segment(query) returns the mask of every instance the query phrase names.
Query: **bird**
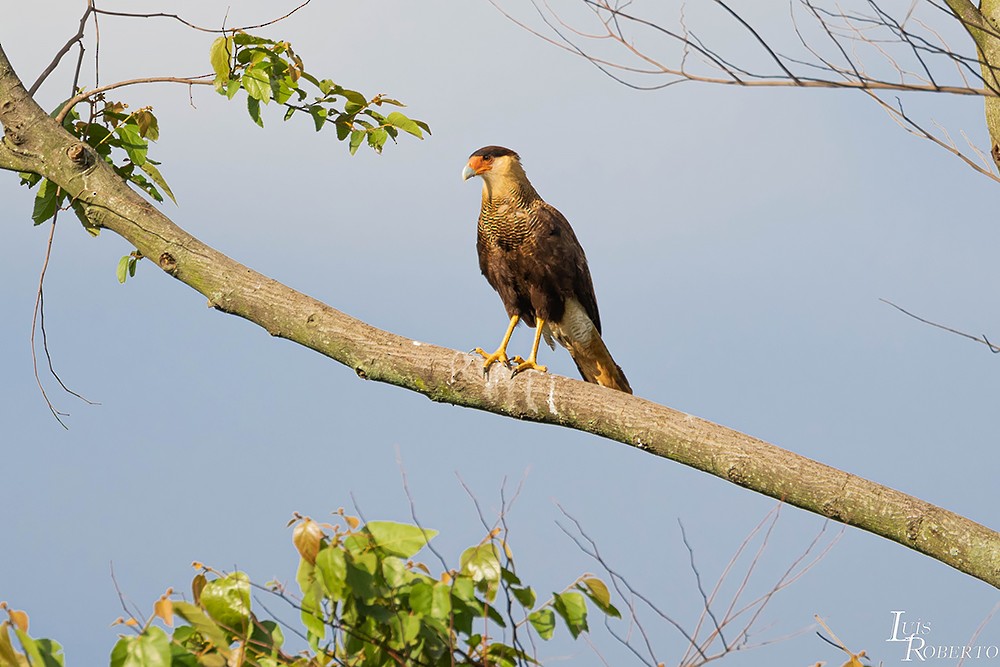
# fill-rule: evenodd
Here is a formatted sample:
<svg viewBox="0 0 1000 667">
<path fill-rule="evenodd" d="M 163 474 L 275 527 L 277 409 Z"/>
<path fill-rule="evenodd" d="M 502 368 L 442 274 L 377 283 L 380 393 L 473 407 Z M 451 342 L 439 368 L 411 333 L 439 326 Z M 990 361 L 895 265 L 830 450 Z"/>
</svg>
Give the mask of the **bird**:
<svg viewBox="0 0 1000 667">
<path fill-rule="evenodd" d="M 482 200 L 477 229 L 477 247 L 480 269 L 488 282 L 500 296 L 509 318 L 509 324 L 498 348 L 492 354 L 476 347 L 475 352 L 484 358 L 484 375 L 496 361 L 512 370 L 512 376 L 528 370 L 548 371 L 536 361 L 541 337 L 554 349 L 553 338 L 568 350 L 584 380 L 629 393 L 633 393 L 623 371 L 613 359 L 601 337 L 601 322 L 591 276 L 584 251 L 567 219 L 555 208 L 544 201 L 528 179 L 517 152 L 491 144 L 472 153 L 462 172 L 463 181 L 479 176 L 482 180 Z M 522 321 L 536 330 L 529 358 L 508 358 L 506 350 L 515 327 Z"/>
</svg>

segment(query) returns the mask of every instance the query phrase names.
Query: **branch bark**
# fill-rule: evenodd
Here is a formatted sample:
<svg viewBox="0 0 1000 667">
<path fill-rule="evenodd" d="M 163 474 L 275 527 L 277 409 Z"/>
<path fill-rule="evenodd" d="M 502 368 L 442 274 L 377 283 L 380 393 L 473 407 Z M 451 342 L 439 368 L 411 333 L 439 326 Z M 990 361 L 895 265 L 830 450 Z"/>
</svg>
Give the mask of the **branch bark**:
<svg viewBox="0 0 1000 667">
<path fill-rule="evenodd" d="M 0 149 L 0 167 L 38 173 L 54 181 L 80 203 L 93 223 L 123 236 L 164 271 L 207 297 L 210 307 L 251 320 L 272 334 L 304 345 L 354 370 L 361 378 L 393 384 L 422 394 L 434 401 L 469 407 L 521 419 L 554 424 L 589 432 L 689 466 L 820 515 L 874 533 L 925 554 L 1000 588 L 1000 534 L 985 526 L 911 496 L 801 456 L 736 431 L 633 396 L 569 378 L 531 373 L 509 378 L 502 372 L 483 380 L 480 357 L 416 341 L 368 325 L 234 261 L 185 232 L 124 183 L 92 150 L 67 133 L 36 104 L 15 74 L 0 45 L 0 123 L 5 127 Z"/>
</svg>

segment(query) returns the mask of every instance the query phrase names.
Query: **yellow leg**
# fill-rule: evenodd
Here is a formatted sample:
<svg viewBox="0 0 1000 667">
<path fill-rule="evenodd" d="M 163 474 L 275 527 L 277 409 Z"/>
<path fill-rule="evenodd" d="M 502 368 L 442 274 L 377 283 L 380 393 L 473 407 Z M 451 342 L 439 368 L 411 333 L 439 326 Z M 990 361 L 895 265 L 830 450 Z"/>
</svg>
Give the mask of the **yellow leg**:
<svg viewBox="0 0 1000 667">
<path fill-rule="evenodd" d="M 527 360 L 523 360 L 518 357 L 515 359 L 517 365 L 512 372 L 512 377 L 520 372 L 531 369 L 541 372 L 547 372 L 547 367 L 543 366 L 537 364 L 537 353 L 545 322 L 540 318 L 536 318 L 536 331 L 530 356 Z"/>
<path fill-rule="evenodd" d="M 502 341 L 499 347 L 494 353 L 490 354 L 486 352 L 481 348 L 478 347 L 474 350 L 485 358 L 483 369 L 485 375 L 488 371 L 491 365 L 499 360 L 505 367 L 509 366 L 509 360 L 506 354 L 506 349 L 513 332 L 519 321 L 519 315 L 512 315 L 510 322 Z"/>
</svg>

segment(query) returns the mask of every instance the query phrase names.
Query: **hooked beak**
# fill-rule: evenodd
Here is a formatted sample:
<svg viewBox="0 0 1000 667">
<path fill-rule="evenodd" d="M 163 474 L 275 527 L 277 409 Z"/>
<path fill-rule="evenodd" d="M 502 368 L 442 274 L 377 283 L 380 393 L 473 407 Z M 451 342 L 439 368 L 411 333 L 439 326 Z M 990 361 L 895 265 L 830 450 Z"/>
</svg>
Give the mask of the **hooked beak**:
<svg viewBox="0 0 1000 667">
<path fill-rule="evenodd" d="M 486 162 L 481 156 L 473 155 L 469 159 L 462 173 L 463 181 L 467 180 L 475 176 L 481 175 L 491 170 L 492 165 L 490 162 Z"/>
</svg>

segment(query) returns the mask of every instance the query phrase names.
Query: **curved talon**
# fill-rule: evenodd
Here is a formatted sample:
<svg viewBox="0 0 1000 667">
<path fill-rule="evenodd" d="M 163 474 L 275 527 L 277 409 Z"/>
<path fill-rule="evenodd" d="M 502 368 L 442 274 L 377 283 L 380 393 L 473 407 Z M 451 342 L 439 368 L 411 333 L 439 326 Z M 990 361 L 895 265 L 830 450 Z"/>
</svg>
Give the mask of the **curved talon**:
<svg viewBox="0 0 1000 667">
<path fill-rule="evenodd" d="M 489 354 L 481 348 L 477 347 L 474 351 L 484 357 L 483 374 L 486 376 L 490 367 L 499 360 L 505 367 L 510 368 L 510 361 L 506 355 L 505 348 L 501 347 L 493 353 Z"/>
<path fill-rule="evenodd" d="M 527 360 L 523 360 L 517 363 L 517 364 L 513 369 L 511 375 L 512 379 L 516 375 L 526 370 L 535 370 L 543 373 L 547 372 L 547 367 L 539 365 L 536 362 L 532 357 Z"/>
<path fill-rule="evenodd" d="M 500 361 L 506 368 L 510 368 L 510 361 L 506 354 L 506 349 L 514 329 L 519 321 L 519 316 L 512 315 L 503 339 L 496 351 L 490 354 L 478 347 L 474 351 L 485 358 L 483 369 L 484 378 L 488 376 L 489 369 L 496 361 Z"/>
<path fill-rule="evenodd" d="M 512 378 L 519 373 L 528 370 L 535 370 L 543 373 L 547 371 L 547 367 L 543 366 L 537 364 L 537 353 L 545 322 L 542 318 L 536 316 L 536 329 L 532 349 L 528 359 L 524 360 L 520 356 L 516 356 L 513 361 L 516 365 L 512 371 L 511 376 Z"/>
</svg>

